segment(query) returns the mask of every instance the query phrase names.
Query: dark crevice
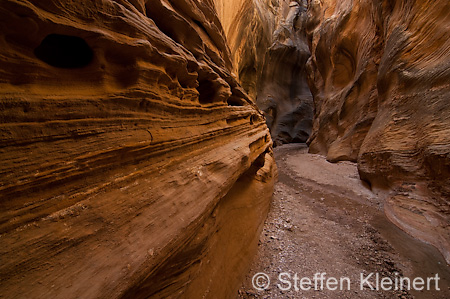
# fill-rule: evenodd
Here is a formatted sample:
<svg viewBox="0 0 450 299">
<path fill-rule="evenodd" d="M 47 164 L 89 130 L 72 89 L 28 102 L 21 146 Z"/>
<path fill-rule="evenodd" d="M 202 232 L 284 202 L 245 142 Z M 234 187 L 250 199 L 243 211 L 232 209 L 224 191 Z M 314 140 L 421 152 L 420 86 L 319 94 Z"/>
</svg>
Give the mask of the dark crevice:
<svg viewBox="0 0 450 299">
<path fill-rule="evenodd" d="M 209 34 L 208 31 L 201 22 L 197 20 L 193 20 L 196 25 L 206 34 L 211 41 L 213 41 L 213 40 Z"/>
<path fill-rule="evenodd" d="M 250 120 L 250 124 L 253 124 L 259 120 L 259 117 L 257 115 L 253 114 L 252 116 L 251 114 Z"/>
</svg>

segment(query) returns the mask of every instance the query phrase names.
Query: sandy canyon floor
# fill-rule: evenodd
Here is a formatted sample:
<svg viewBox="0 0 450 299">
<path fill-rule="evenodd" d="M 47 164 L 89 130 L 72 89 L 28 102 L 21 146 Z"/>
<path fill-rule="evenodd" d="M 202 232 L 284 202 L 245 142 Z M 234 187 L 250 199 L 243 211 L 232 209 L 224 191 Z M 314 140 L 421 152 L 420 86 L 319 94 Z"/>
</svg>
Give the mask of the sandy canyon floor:
<svg viewBox="0 0 450 299">
<path fill-rule="evenodd" d="M 328 163 L 323 156 L 308 154 L 305 144 L 292 144 L 275 148 L 275 153 L 279 175 L 279 180 L 275 188 L 271 209 L 260 238 L 258 252 L 254 259 L 252 267 L 236 297 L 241 298 L 450 298 L 450 268 L 436 249 L 411 237 L 391 223 L 384 216 L 382 203 L 383 193 L 376 194 L 365 187 L 359 179 L 356 164 L 350 162 Z M 401 277 L 413 279 L 417 277 L 425 278 L 425 287 L 423 291 L 407 290 L 395 290 L 395 281 L 399 282 Z M 379 281 L 384 277 L 394 283 L 391 290 L 376 290 L 376 272 L 379 276 Z M 426 278 L 439 276 L 438 287 L 440 291 L 436 291 L 436 280 L 429 280 L 429 290 L 426 290 Z M 324 284 L 322 288 L 319 279 L 315 285 L 314 275 L 323 276 Z M 338 285 L 334 284 L 332 278 L 336 278 Z M 264 290 L 255 289 L 254 284 Z M 256 275 L 261 272 L 267 276 Z M 325 284 L 329 281 L 329 287 Z"/>
</svg>

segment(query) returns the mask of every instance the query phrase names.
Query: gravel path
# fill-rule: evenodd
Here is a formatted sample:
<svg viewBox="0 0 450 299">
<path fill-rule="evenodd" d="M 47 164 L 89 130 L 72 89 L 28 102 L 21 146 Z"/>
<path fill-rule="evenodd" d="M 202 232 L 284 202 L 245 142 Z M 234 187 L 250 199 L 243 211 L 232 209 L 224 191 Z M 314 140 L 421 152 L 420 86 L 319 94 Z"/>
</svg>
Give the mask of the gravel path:
<svg viewBox="0 0 450 299">
<path fill-rule="evenodd" d="M 271 209 L 260 238 L 259 249 L 251 269 L 238 293 L 239 298 L 450 298 L 450 269 L 440 254 L 432 247 L 412 238 L 396 227 L 386 219 L 382 210 L 382 194 L 375 195 L 363 185 L 358 177 L 356 164 L 350 162 L 328 163 L 322 156 L 309 154 L 305 145 L 293 144 L 275 148 L 275 153 L 279 174 L 279 181 L 276 185 Z M 429 282 L 430 291 L 395 290 L 395 282 L 404 277 L 410 278 L 421 277 L 425 279 L 425 288 L 427 277 L 434 277 Z M 393 286 L 385 285 L 388 290 L 376 289 L 376 273 L 387 281 L 393 281 Z M 265 290 L 257 290 L 253 287 L 254 275 L 260 271 L 267 275 L 254 281 Z M 440 279 L 437 284 L 440 291 L 436 290 L 436 273 Z M 323 287 L 318 279 L 323 276 Z"/>
</svg>

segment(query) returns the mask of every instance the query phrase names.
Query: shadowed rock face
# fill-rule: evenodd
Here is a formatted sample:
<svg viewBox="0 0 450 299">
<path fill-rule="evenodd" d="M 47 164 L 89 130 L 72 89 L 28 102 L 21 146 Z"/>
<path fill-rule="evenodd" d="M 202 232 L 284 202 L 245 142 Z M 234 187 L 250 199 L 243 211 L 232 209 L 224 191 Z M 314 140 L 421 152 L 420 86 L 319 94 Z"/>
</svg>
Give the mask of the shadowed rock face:
<svg viewBox="0 0 450 299">
<path fill-rule="evenodd" d="M 182 293 L 189 298 L 200 298 L 209 294 L 222 294 L 226 298 L 235 293 L 257 243 L 259 230 L 268 210 L 275 175 L 270 136 L 263 117 L 232 75 L 232 64 L 222 29 L 211 1 L 138 1 L 60 1 L 56 0 L 17 1 L 3 0 L 0 4 L 0 119 L 0 173 L 0 234 L 1 238 L 0 293 L 7 298 L 119 298 L 163 297 Z"/>
<path fill-rule="evenodd" d="M 314 98 L 315 118 L 310 142 L 310 152 L 326 154 L 329 161 L 349 160 L 357 161 L 361 178 L 369 182 L 373 187 L 389 187 L 391 191 L 385 206 L 388 217 L 405 230 L 439 248 L 450 263 L 450 231 L 448 227 L 450 220 L 450 113 L 450 40 L 448 30 L 450 23 L 450 3 L 446 1 L 384 1 L 351 1 L 313 0 L 308 9 L 308 27 L 312 57 L 308 63 L 309 71 L 309 81 Z"/>
<path fill-rule="evenodd" d="M 234 62 L 234 69 L 239 78 L 240 83 L 252 98 L 256 98 L 257 105 L 263 111 L 275 145 L 293 142 L 304 142 L 308 139 L 312 126 L 313 108 L 312 97 L 306 79 L 305 64 L 310 55 L 304 29 L 306 18 L 306 1 L 288 1 L 282 0 L 268 1 L 258 0 L 254 1 L 244 0 L 229 1 L 215 0 L 220 20 L 223 24 Z"/>
</svg>

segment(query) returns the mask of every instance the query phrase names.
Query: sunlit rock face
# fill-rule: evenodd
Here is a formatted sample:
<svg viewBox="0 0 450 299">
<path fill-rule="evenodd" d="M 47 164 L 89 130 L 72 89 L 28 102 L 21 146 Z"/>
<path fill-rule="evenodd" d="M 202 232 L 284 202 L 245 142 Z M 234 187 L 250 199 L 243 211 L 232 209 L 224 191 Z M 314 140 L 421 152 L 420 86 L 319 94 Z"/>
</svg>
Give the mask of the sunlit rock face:
<svg viewBox="0 0 450 299">
<path fill-rule="evenodd" d="M 232 75 L 232 60 L 212 1 L 189 0 L 181 1 L 115 1 L 1 0 L 0 5 L 0 140 L 0 206 L 0 281 L 0 293 L 7 298 L 136 298 L 182 296 L 189 298 L 216 297 L 230 298 L 235 292 L 257 246 L 258 234 L 269 207 L 275 173 L 269 132 L 262 115 Z"/>
<path fill-rule="evenodd" d="M 310 84 L 315 104 L 315 119 L 310 144 L 310 152 L 326 154 L 330 161 L 348 160 L 357 161 L 361 178 L 367 181 L 374 187 L 388 187 L 392 190 L 384 207 L 390 219 L 408 232 L 438 247 L 450 263 L 450 232 L 448 228 L 450 216 L 450 101 L 450 34 L 450 3 L 446 1 L 349 1 L 313 0 L 308 9 L 308 28 L 312 56 L 308 63 Z"/>
<path fill-rule="evenodd" d="M 306 19 L 306 1 L 266 0 L 237 0 L 233 1 L 215 0 L 220 20 L 223 24 L 226 36 L 230 46 L 235 72 L 238 76 L 240 83 L 252 98 L 256 98 L 257 105 L 264 113 L 275 144 L 280 144 L 294 142 L 305 142 L 309 137 L 312 125 L 313 109 L 312 97 L 306 79 L 305 64 L 310 55 L 304 28 Z"/>
</svg>

